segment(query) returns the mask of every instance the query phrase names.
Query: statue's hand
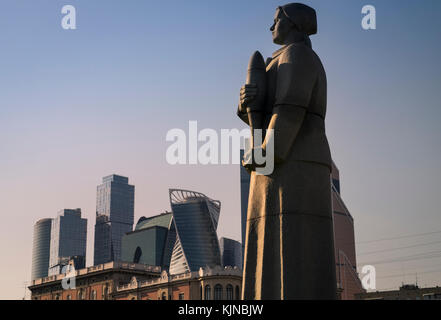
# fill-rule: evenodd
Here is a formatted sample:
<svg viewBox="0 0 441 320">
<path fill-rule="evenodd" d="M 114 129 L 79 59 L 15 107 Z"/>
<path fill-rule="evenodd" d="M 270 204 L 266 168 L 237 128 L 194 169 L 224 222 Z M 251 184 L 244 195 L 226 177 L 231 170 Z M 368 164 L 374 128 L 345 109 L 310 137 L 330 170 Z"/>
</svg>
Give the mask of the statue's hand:
<svg viewBox="0 0 441 320">
<path fill-rule="evenodd" d="M 255 170 L 255 167 L 253 163 L 253 154 L 252 149 L 249 149 L 244 155 L 242 161 L 242 165 L 251 175 L 251 171 Z"/>
<path fill-rule="evenodd" d="M 246 84 L 240 88 L 240 93 L 239 110 L 245 113 L 249 103 L 253 101 L 257 95 L 258 91 L 257 85 L 253 84 Z"/>
<path fill-rule="evenodd" d="M 260 167 L 265 167 L 265 163 L 260 164 L 256 163 L 255 158 L 256 158 L 255 154 L 258 152 L 261 156 L 266 156 L 266 153 L 264 149 L 262 149 L 262 146 L 258 146 L 248 150 L 244 155 L 243 158 L 242 162 L 242 166 L 250 173 Z"/>
</svg>

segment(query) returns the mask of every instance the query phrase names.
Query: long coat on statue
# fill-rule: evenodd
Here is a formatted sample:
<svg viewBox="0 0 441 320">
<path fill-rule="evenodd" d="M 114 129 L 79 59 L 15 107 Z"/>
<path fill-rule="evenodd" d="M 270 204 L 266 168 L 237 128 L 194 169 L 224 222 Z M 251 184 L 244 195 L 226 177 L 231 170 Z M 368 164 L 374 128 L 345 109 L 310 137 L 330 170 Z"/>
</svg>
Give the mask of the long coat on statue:
<svg viewBox="0 0 441 320">
<path fill-rule="evenodd" d="M 243 291 L 242 295 L 245 300 L 266 299 L 335 299 L 336 285 L 330 176 L 331 168 L 331 156 L 325 132 L 326 96 L 326 74 L 319 58 L 311 48 L 307 41 L 300 41 L 285 46 L 274 53 L 272 59 L 266 66 L 267 85 L 264 128 L 274 129 L 274 148 L 276 163 L 273 173 L 269 175 L 258 175 L 254 170 L 251 174 L 250 191 L 248 206 L 244 262 Z M 247 115 L 238 111 L 240 118 L 248 123 Z M 303 115 L 299 121 L 299 112 Z"/>
</svg>

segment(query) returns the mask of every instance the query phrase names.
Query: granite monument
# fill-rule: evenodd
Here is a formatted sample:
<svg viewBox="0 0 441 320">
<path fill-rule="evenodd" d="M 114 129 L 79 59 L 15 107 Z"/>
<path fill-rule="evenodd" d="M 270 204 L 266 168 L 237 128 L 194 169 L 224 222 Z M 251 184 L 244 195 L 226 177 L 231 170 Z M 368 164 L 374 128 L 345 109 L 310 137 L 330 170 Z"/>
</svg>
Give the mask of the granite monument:
<svg viewBox="0 0 441 320">
<path fill-rule="evenodd" d="M 336 272 L 335 267 L 330 175 L 331 169 L 331 155 L 325 131 L 325 122 L 327 95 L 326 73 L 318 56 L 313 50 L 309 36 L 317 33 L 316 11 L 310 7 L 299 3 L 291 3 L 277 8 L 271 30 L 274 43 L 283 46 L 268 59 L 263 67 L 263 59 L 257 51 L 250 60 L 246 84 L 240 89 L 240 99 L 237 115 L 253 129 L 260 128 L 267 131 L 263 142 L 257 143 L 245 154 L 243 164 L 251 174 L 245 245 L 243 288 L 242 296 L 244 300 L 267 299 L 336 299 Z M 253 153 L 264 151 L 269 139 L 273 139 L 275 168 L 270 175 L 257 174 Z"/>
</svg>

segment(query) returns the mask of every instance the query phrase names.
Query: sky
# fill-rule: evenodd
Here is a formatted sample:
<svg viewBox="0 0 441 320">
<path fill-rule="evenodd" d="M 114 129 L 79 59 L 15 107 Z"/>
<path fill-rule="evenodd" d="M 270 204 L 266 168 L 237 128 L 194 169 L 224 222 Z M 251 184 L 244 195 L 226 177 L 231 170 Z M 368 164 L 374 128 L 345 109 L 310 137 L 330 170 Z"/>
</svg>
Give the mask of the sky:
<svg viewBox="0 0 441 320">
<path fill-rule="evenodd" d="M 55 217 L 62 208 L 80 208 L 88 223 L 87 265 L 92 265 L 96 188 L 104 176 L 114 173 L 127 176 L 135 187 L 135 221 L 142 216 L 151 216 L 169 209 L 168 188 L 181 188 L 199 191 L 223 204 L 217 233 L 240 241 L 240 183 L 238 165 L 169 165 L 164 158 L 169 144 L 165 138 L 169 129 L 180 128 L 187 131 L 189 120 L 197 120 L 199 128 L 226 129 L 245 128 L 236 114 L 240 86 L 245 82 L 248 59 L 256 49 L 268 57 L 279 47 L 271 42 L 270 28 L 276 7 L 285 3 L 271 0 L 171 1 L 1 0 L 0 5 L 0 211 L 1 218 L 0 231 L 0 299 L 21 299 L 25 292 L 24 285 L 30 280 L 33 224 L 41 218 Z M 441 219 L 440 214 L 441 148 L 441 65 L 439 61 L 441 46 L 441 2 L 436 0 L 312 0 L 303 2 L 316 8 L 318 17 L 318 34 L 311 37 L 313 47 L 323 62 L 328 78 L 328 105 L 326 128 L 333 158 L 340 171 L 342 197 L 354 218 L 359 269 L 367 263 L 376 266 L 378 290 L 396 288 L 404 282 L 428 286 L 441 285 Z M 377 17 L 376 30 L 363 30 L 361 8 L 367 4 L 375 5 Z M 63 30 L 61 7 L 66 4 L 75 5 L 77 30 Z"/>
</svg>

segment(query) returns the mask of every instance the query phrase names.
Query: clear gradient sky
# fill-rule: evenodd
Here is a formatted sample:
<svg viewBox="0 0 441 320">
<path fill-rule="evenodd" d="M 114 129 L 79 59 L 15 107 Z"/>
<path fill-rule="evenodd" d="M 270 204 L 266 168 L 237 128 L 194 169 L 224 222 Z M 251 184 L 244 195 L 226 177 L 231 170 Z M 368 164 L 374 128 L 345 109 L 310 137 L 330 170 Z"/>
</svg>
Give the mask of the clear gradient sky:
<svg viewBox="0 0 441 320">
<path fill-rule="evenodd" d="M 33 224 L 40 218 L 55 217 L 59 209 L 80 207 L 88 221 L 88 265 L 92 264 L 96 189 L 103 176 L 114 173 L 128 176 L 135 187 L 135 222 L 141 215 L 150 216 L 169 209 L 168 187 L 180 187 L 202 192 L 223 202 L 218 235 L 240 240 L 239 166 L 235 165 L 197 166 L 169 166 L 165 160 L 167 130 L 174 128 L 187 129 L 189 120 L 197 120 L 200 128 L 244 128 L 235 114 L 240 86 L 244 83 L 247 63 L 252 52 L 257 49 L 269 57 L 278 47 L 271 42 L 270 28 L 276 6 L 286 3 L 281 1 L 229 0 L 173 1 L 1 0 L 0 5 L 0 215 L 0 299 L 21 298 L 24 293 L 24 282 L 30 280 Z M 342 196 L 355 220 L 358 261 L 362 264 L 372 263 L 377 267 L 377 289 L 397 288 L 403 282 L 415 282 L 415 272 L 421 286 L 441 285 L 441 232 L 411 237 L 407 235 L 441 231 L 440 201 L 441 179 L 441 62 L 441 1 L 432 0 L 317 0 L 304 2 L 317 9 L 319 30 L 311 40 L 327 71 L 328 81 L 327 131 L 333 157 L 341 173 Z M 377 30 L 366 31 L 361 28 L 361 7 L 371 3 L 377 8 Z M 71 4 L 77 8 L 77 30 L 62 30 L 61 25 L 61 6 Z M 401 236 L 406 238 L 372 242 L 368 241 Z M 418 260 L 402 259 L 421 253 Z"/>
</svg>

